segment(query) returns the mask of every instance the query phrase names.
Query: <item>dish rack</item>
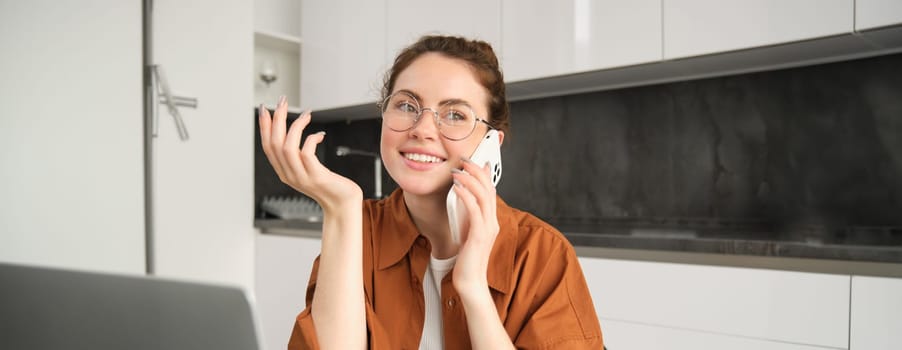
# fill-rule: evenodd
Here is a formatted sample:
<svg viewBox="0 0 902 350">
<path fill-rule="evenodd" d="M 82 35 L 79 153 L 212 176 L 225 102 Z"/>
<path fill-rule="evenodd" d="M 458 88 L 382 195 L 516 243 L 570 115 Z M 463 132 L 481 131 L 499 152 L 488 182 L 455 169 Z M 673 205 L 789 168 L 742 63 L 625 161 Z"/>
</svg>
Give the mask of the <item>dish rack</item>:
<svg viewBox="0 0 902 350">
<path fill-rule="evenodd" d="M 260 205 L 262 210 L 279 218 L 289 220 L 303 220 L 309 222 L 322 222 L 323 216 L 323 210 L 317 203 L 308 197 L 296 196 L 264 196 Z"/>
</svg>

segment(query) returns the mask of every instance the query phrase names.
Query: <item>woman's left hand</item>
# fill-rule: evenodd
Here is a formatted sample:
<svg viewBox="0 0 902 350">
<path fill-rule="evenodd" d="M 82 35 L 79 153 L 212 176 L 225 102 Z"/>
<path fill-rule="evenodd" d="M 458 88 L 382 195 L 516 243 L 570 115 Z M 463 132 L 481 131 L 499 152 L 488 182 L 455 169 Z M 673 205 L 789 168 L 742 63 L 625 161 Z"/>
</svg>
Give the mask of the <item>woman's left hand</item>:
<svg viewBox="0 0 902 350">
<path fill-rule="evenodd" d="M 487 269 L 491 252 L 496 238 L 499 232 L 499 225 L 496 210 L 496 191 L 491 181 L 489 165 L 476 164 L 464 158 L 463 169 L 467 172 L 456 172 L 452 174 L 455 184 L 453 188 L 459 199 L 463 201 L 469 218 L 469 224 L 461 229 L 466 232 L 466 236 L 461 237 L 462 242 L 453 271 L 453 285 L 462 298 L 475 297 L 488 295 Z"/>
</svg>

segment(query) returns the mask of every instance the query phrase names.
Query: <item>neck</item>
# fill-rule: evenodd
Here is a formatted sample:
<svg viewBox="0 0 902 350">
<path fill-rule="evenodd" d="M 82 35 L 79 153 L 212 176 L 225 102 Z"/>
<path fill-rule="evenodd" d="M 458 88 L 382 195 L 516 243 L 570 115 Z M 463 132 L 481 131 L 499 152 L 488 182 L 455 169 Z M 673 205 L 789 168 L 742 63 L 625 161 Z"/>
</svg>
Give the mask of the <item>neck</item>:
<svg viewBox="0 0 902 350">
<path fill-rule="evenodd" d="M 443 259 L 451 257 L 457 254 L 459 246 L 453 243 L 450 236 L 450 228 L 447 215 L 446 200 L 445 193 L 440 193 L 436 195 L 426 195 L 422 196 L 410 194 L 404 191 L 404 199 L 409 213 L 414 224 L 421 234 L 428 239 L 432 248 L 432 256 L 439 259 Z"/>
</svg>

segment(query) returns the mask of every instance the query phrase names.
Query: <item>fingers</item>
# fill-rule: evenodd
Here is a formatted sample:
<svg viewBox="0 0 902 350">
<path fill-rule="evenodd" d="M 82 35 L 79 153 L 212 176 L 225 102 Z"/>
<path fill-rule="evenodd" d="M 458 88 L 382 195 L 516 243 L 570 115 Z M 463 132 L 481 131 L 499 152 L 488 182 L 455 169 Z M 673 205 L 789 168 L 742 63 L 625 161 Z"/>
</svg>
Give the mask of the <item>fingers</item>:
<svg viewBox="0 0 902 350">
<path fill-rule="evenodd" d="M 464 158 L 462 163 L 465 173 L 451 175 L 459 182 L 472 192 L 480 206 L 490 214 L 494 215 L 495 209 L 495 204 L 496 190 L 491 181 L 490 172 L 488 164 L 483 165 L 478 165 L 469 160 Z"/>
<path fill-rule="evenodd" d="M 306 171 L 300 156 L 300 141 L 304 130 L 309 124 L 311 118 L 309 113 L 304 112 L 292 123 L 285 137 L 285 141 L 281 146 L 280 151 L 284 164 L 292 171 L 286 172 L 286 176 L 292 180 L 303 180 L 306 176 Z"/>
<path fill-rule="evenodd" d="M 454 189 L 465 203 L 471 216 L 471 222 L 478 215 L 483 222 L 497 226 L 496 209 L 496 191 L 490 180 L 489 171 L 487 166 L 481 168 L 471 162 L 464 160 L 464 168 L 468 172 L 454 171 L 452 174 L 456 184 Z M 465 199 L 469 197 L 472 201 L 472 209 Z"/>
<path fill-rule="evenodd" d="M 491 179 L 489 163 L 487 162 L 484 164 L 477 164 L 467 158 L 462 158 L 463 169 L 470 174 L 478 179 L 480 183 L 484 185 L 485 188 L 494 188 Z"/>
<path fill-rule="evenodd" d="M 285 142 L 286 134 L 287 102 L 285 96 L 281 96 L 277 104 L 273 114 L 270 141 L 272 149 L 280 165 L 285 165 L 286 162 L 281 150 Z"/>
<path fill-rule="evenodd" d="M 320 162 L 316 155 L 316 147 L 325 139 L 325 131 L 319 131 L 319 132 L 309 135 L 306 139 L 303 146 L 300 151 L 300 156 L 306 172 L 312 174 L 317 174 L 327 170 Z"/>
<path fill-rule="evenodd" d="M 481 207 L 473 193 L 469 190 L 461 183 L 455 180 L 455 184 L 452 186 L 452 190 L 455 191 L 459 199 L 463 202 L 468 214 L 470 231 L 472 232 L 472 228 L 484 227 L 485 219 L 481 210 Z M 468 234 L 466 240 L 466 241 L 470 241 L 477 237 L 476 235 Z"/>
<path fill-rule="evenodd" d="M 260 127 L 261 143 L 264 153 L 276 172 L 281 178 L 282 171 L 281 166 L 276 155 L 278 147 L 274 149 L 274 144 L 272 141 L 272 127 L 273 121 L 267 108 L 262 103 L 259 108 L 259 121 Z"/>
</svg>

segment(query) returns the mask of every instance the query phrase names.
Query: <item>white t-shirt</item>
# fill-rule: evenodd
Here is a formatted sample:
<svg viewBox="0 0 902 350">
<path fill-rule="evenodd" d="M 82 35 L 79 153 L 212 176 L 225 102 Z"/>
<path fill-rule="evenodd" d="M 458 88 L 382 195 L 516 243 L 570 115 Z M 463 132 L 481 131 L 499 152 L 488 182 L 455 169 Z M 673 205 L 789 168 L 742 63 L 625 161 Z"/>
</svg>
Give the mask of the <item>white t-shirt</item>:
<svg viewBox="0 0 902 350">
<path fill-rule="evenodd" d="M 442 312 L 441 293 L 441 282 L 444 277 L 453 267 L 456 261 L 456 256 L 446 259 L 440 259 L 430 256 L 430 261 L 427 267 L 423 281 L 423 286 L 425 302 L 425 316 L 424 327 L 419 348 L 421 350 L 439 350 L 444 349 Z"/>
</svg>

